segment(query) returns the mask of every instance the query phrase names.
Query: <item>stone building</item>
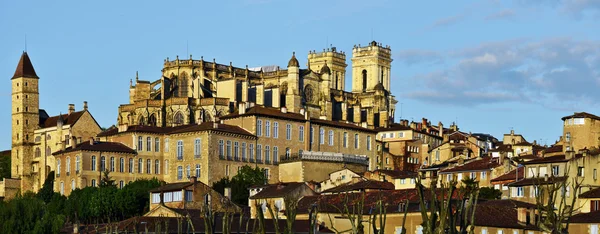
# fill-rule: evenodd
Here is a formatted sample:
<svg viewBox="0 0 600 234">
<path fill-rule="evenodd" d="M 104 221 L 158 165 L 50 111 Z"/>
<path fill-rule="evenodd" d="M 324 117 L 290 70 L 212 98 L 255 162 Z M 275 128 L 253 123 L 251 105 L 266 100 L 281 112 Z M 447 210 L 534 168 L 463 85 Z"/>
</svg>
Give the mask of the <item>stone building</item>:
<svg viewBox="0 0 600 234">
<path fill-rule="evenodd" d="M 147 125 L 165 127 L 211 121 L 231 113 L 242 103 L 253 103 L 261 106 L 278 108 L 285 107 L 290 113 L 299 113 L 303 109 L 312 118 L 347 122 L 370 128 L 387 127 L 393 120 L 396 101 L 390 91 L 391 65 L 392 60 L 390 47 L 374 41 L 365 46 L 354 46 L 353 51 L 352 66 L 353 78 L 351 91 L 345 91 L 346 65 L 346 54 L 333 47 L 320 52 L 310 51 L 308 57 L 308 67 L 301 70 L 299 62 L 294 53 L 288 63 L 287 70 L 277 67 L 243 68 L 208 61 L 201 60 L 185 59 L 165 60 L 160 79 L 155 81 L 140 80 L 136 75 L 135 83 L 130 82 L 130 103 L 119 106 L 118 125 Z"/>
<path fill-rule="evenodd" d="M 23 52 L 11 81 L 12 85 L 12 120 L 11 173 L 13 179 L 19 180 L 19 190 L 24 191 L 36 191 L 41 188 L 49 172 L 55 170 L 56 163 L 51 153 L 60 150 L 63 143 L 69 144 L 69 141 L 75 141 L 79 143 L 86 139 L 93 137 L 102 130 L 88 110 L 87 102 L 84 102 L 82 111 L 75 111 L 75 104 L 69 104 L 68 113 L 50 117 L 45 110 L 39 108 L 39 88 L 38 84 L 39 78 L 27 53 Z M 0 183 L 3 187 L 0 191 L 7 191 L 16 188 L 5 188 L 9 183 Z M 17 183 L 13 181 L 9 184 L 14 187 Z M 0 194 L 0 197 L 5 197 L 5 194 Z"/>
</svg>

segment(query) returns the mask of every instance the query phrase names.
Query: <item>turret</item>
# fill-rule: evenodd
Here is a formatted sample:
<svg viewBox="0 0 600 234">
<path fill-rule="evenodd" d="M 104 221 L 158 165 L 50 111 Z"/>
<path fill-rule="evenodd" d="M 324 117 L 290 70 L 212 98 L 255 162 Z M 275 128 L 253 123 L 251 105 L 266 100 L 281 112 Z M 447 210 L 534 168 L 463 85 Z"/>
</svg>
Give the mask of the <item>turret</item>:
<svg viewBox="0 0 600 234">
<path fill-rule="evenodd" d="M 299 63 L 295 55 L 294 51 L 292 56 L 288 63 L 288 69 L 286 81 L 287 90 L 286 91 L 285 101 L 285 105 L 288 111 L 293 112 L 299 112 L 301 105 L 301 100 L 300 91 L 298 91 L 304 87 L 298 87 L 299 83 L 300 76 L 299 71 Z"/>
</svg>

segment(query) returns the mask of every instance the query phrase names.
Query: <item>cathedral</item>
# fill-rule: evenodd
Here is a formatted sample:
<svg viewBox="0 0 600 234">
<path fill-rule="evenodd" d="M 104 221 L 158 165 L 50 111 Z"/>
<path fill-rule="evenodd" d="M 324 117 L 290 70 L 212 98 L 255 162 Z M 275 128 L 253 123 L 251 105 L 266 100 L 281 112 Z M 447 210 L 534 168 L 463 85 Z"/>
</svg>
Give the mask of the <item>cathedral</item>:
<svg viewBox="0 0 600 234">
<path fill-rule="evenodd" d="M 391 48 L 374 41 L 365 46 L 355 46 L 352 50 L 352 84 L 351 91 L 346 91 L 346 54 L 333 47 L 325 49 L 321 52 L 309 51 L 307 68 L 300 68 L 300 63 L 294 53 L 288 63 L 286 70 L 274 65 L 256 68 L 243 68 L 217 63 L 216 61 L 194 60 L 191 55 L 189 59 L 164 60 L 161 79 L 153 81 L 140 80 L 136 75 L 135 81 L 130 82 L 130 103 L 119 106 L 118 126 L 145 125 L 167 127 L 213 121 L 237 110 L 240 104 L 279 108 L 283 108 L 292 113 L 307 113 L 310 118 L 347 122 L 369 128 L 386 127 L 393 121 L 396 101 L 390 91 L 391 60 Z"/>
</svg>

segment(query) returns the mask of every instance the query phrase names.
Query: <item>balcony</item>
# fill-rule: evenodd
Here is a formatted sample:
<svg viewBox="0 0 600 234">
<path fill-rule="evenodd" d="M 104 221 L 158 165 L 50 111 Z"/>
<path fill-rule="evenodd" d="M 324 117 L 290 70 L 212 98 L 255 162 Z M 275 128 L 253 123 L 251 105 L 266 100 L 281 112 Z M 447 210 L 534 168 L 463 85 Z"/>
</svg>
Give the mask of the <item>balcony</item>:
<svg viewBox="0 0 600 234">
<path fill-rule="evenodd" d="M 314 161 L 339 162 L 360 164 L 369 166 L 369 158 L 365 155 L 360 155 L 346 154 L 327 152 L 319 152 L 307 151 L 302 153 L 293 153 L 290 158 L 282 158 L 281 163 L 288 162 L 305 160 Z"/>
</svg>

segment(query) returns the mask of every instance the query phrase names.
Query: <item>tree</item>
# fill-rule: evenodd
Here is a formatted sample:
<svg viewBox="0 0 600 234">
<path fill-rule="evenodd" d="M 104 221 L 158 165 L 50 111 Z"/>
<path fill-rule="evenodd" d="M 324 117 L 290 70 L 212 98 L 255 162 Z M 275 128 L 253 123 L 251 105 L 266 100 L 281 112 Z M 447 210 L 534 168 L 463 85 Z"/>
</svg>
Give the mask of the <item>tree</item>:
<svg viewBox="0 0 600 234">
<path fill-rule="evenodd" d="M 240 168 L 237 174 L 230 179 L 226 177 L 212 184 L 214 189 L 222 194 L 224 194 L 225 187 L 230 187 L 232 194 L 232 201 L 237 204 L 248 205 L 249 192 L 248 188 L 254 185 L 258 185 L 263 184 L 267 181 L 263 169 L 256 167 L 253 168 L 247 165 Z"/>
<path fill-rule="evenodd" d="M 106 170 L 102 172 L 102 176 L 99 187 L 107 187 L 112 186 L 113 188 L 116 184 L 115 185 L 115 180 L 112 180 L 111 176 L 110 178 L 110 171 L 108 170 Z"/>
<path fill-rule="evenodd" d="M 37 195 L 37 197 L 46 203 L 50 202 L 52 199 L 54 195 L 54 181 L 55 173 L 54 171 L 50 171 L 43 185 L 43 186 L 40 190 Z"/>
<path fill-rule="evenodd" d="M 536 221 L 537 227 L 545 233 L 558 234 L 568 233 L 569 221 L 570 217 L 581 207 L 575 207 L 577 199 L 577 192 L 581 187 L 583 179 L 578 176 L 571 178 L 568 177 L 569 173 L 569 167 L 566 167 L 564 177 L 550 177 L 540 178 L 535 182 L 534 187 L 536 202 L 536 212 L 539 216 Z"/>
<path fill-rule="evenodd" d="M 0 180 L 4 178 L 11 178 L 11 151 L 9 150 L 4 151 L 0 152 Z"/>
<path fill-rule="evenodd" d="M 480 199 L 489 200 L 493 200 L 500 199 L 502 195 L 502 191 L 499 190 L 491 187 L 481 187 L 479 191 L 479 197 Z"/>
</svg>

